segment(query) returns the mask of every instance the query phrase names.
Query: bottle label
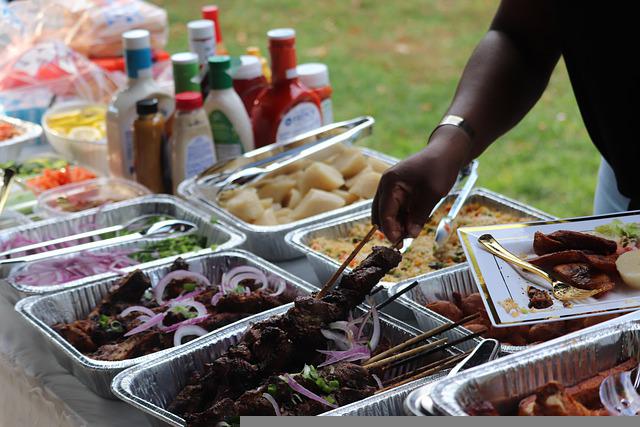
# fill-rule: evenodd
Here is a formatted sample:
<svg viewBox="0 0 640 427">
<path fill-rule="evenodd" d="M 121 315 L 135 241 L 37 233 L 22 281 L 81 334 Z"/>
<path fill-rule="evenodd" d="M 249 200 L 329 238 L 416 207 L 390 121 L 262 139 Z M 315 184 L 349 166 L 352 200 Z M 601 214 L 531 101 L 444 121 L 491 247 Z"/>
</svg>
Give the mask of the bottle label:
<svg viewBox="0 0 640 427">
<path fill-rule="evenodd" d="M 322 119 L 323 126 L 324 125 L 332 124 L 334 120 L 333 118 L 332 103 L 331 98 L 328 98 L 321 101 Z"/>
<path fill-rule="evenodd" d="M 184 178 L 187 179 L 192 177 L 198 174 L 215 163 L 214 145 L 212 140 L 208 137 L 204 135 L 198 135 L 189 141 L 187 145 L 186 150 L 184 173 Z"/>
<path fill-rule="evenodd" d="M 213 110 L 209 116 L 209 119 L 216 147 L 216 151 L 218 160 L 227 160 L 225 159 L 236 157 L 244 153 L 243 147 L 239 136 L 228 117 L 221 110 Z"/>
<path fill-rule="evenodd" d="M 286 140 L 294 137 L 300 134 L 317 128 L 322 126 L 322 120 L 320 111 L 314 103 L 310 102 L 302 102 L 294 107 L 286 113 L 279 124 L 276 136 L 276 142 Z"/>
</svg>

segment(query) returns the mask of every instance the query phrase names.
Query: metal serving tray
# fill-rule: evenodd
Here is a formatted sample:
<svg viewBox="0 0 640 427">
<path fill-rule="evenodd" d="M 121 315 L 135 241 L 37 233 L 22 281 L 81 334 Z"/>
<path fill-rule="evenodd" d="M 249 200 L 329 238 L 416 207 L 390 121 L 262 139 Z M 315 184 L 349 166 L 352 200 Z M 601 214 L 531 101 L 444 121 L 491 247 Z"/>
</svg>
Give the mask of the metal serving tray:
<svg viewBox="0 0 640 427">
<path fill-rule="evenodd" d="M 285 235 L 293 230 L 314 224 L 323 224 L 332 219 L 368 209 L 371 205 L 372 200 L 363 200 L 341 208 L 289 223 L 273 226 L 265 226 L 249 224 L 241 220 L 220 207 L 216 202 L 206 197 L 193 179 L 182 183 L 178 191 L 181 196 L 211 212 L 222 221 L 229 224 L 242 231 L 247 237 L 245 248 L 271 261 L 283 261 L 299 257 L 300 253 L 285 242 Z M 364 155 L 371 157 L 392 165 L 397 163 L 397 159 L 369 149 L 361 148 Z"/>
<path fill-rule="evenodd" d="M 110 389 L 111 382 L 117 374 L 127 368 L 156 358 L 172 350 L 168 349 L 153 354 L 122 361 L 105 361 L 93 359 L 84 355 L 50 327 L 56 323 L 73 321 L 85 317 L 107 294 L 112 285 L 117 282 L 119 278 L 109 278 L 92 282 L 88 285 L 43 296 L 35 296 L 24 299 L 18 302 L 16 309 L 25 319 L 43 335 L 58 362 L 98 395 L 111 399 L 115 398 Z M 263 260 L 247 252 L 239 250 L 230 250 L 219 252 L 185 257 L 191 271 L 202 273 L 214 282 L 219 282 L 223 272 L 240 265 L 249 265 L 259 268 L 267 273 L 283 278 L 287 283 L 288 291 L 295 295 L 307 295 L 317 290 L 314 286 Z M 157 282 L 169 272 L 172 261 L 163 260 L 143 269 L 151 278 L 153 282 Z"/>
<path fill-rule="evenodd" d="M 370 224 L 370 212 L 366 211 L 335 219 L 331 221 L 305 227 L 294 231 L 286 236 L 286 240 L 289 245 L 300 253 L 305 255 L 313 268 L 320 282 L 325 283 L 339 267 L 340 263 L 326 255 L 310 248 L 310 242 L 317 237 L 338 237 L 347 235 L 350 228 L 355 225 L 363 223 Z M 474 189 L 466 203 L 480 203 L 507 213 L 531 217 L 537 219 L 556 219 L 543 212 L 505 197 L 501 195 L 482 188 Z M 434 272 L 427 273 L 426 276 L 455 270 L 459 266 L 451 266 Z M 443 204 L 453 200 L 457 193 L 452 193 L 441 201 L 434 210 Z M 351 270 L 347 268 L 345 272 Z"/>
<path fill-rule="evenodd" d="M 556 339 L 523 352 L 511 355 L 445 379 L 435 386 L 431 396 L 437 411 L 445 415 L 468 415 L 466 408 L 475 403 L 490 401 L 500 413 L 512 413 L 521 399 L 533 394 L 538 388 L 553 380 L 571 386 L 589 378 L 600 371 L 611 368 L 629 358 L 640 359 L 640 320 L 629 322 L 608 323 L 603 327 L 594 327 L 574 333 L 566 337 Z"/>
<path fill-rule="evenodd" d="M 182 388 L 186 385 L 192 371 L 202 371 L 205 364 L 210 362 L 239 341 L 247 327 L 251 324 L 285 312 L 290 306 L 284 306 L 235 324 L 197 342 L 187 344 L 180 349 L 168 353 L 157 359 L 131 368 L 120 374 L 113 381 L 112 388 L 115 394 L 122 400 L 146 413 L 153 426 L 185 426 L 185 420 L 165 409 Z M 398 343 L 410 337 L 419 334 L 418 330 L 383 313 L 381 317 L 382 333 L 394 343 Z M 413 384 L 420 385 L 433 380 L 429 377 L 409 384 L 398 389 L 404 391 Z M 348 410 L 356 403 L 325 413 L 329 414 L 341 415 L 340 410 Z M 415 366 L 410 366 L 401 370 L 397 367 L 388 374 L 394 376 L 402 373 L 404 369 L 412 370 Z M 367 404 L 379 400 L 377 395 L 360 402 Z M 448 354 L 458 353 L 460 349 L 454 348 Z M 384 398 L 393 393 L 388 392 L 379 395 Z M 361 313 L 366 308 L 362 306 L 358 308 Z M 432 378 L 440 378 L 440 374 Z"/>
<path fill-rule="evenodd" d="M 165 195 L 150 195 L 113 204 L 106 207 L 93 209 L 62 218 L 50 219 L 4 230 L 0 234 L 0 242 L 5 241 L 18 234 L 30 239 L 39 240 L 55 238 L 77 233 L 79 228 L 92 222 L 99 222 L 101 226 L 109 226 L 124 223 L 138 216 L 147 214 L 168 215 L 193 222 L 199 227 L 194 233 L 206 236 L 208 247 L 199 251 L 181 255 L 203 254 L 212 252 L 211 245 L 216 244 L 217 251 L 241 246 L 245 239 L 244 235 L 225 225 L 211 222 L 211 216 L 180 199 Z M 21 285 L 7 279 L 12 272 L 25 267 L 18 265 L 0 269 L 0 292 L 12 302 L 29 295 L 39 295 L 74 287 L 96 280 L 116 276 L 116 273 L 105 273 L 60 285 L 44 286 Z M 109 246 L 109 249 L 121 249 L 139 246 L 139 242 Z M 144 263 L 124 270 L 128 270 L 143 267 L 150 263 Z M 170 260 L 178 257 L 174 255 Z"/>
</svg>

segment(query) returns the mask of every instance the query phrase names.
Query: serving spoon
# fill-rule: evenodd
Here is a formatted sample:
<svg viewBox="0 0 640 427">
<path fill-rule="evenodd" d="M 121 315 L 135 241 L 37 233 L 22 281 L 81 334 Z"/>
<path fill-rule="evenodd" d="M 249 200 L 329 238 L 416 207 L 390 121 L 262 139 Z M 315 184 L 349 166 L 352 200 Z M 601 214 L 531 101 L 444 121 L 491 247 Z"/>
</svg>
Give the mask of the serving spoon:
<svg viewBox="0 0 640 427">
<path fill-rule="evenodd" d="M 478 242 L 489 252 L 509 263 L 517 266 L 529 272 L 539 276 L 551 284 L 553 294 L 555 298 L 561 301 L 568 301 L 578 299 L 584 299 L 595 295 L 602 291 L 598 289 L 592 290 L 581 289 L 555 279 L 547 273 L 541 269 L 528 262 L 523 260 L 507 250 L 490 234 L 484 234 L 478 238 Z"/>
<path fill-rule="evenodd" d="M 134 233 L 109 239 L 102 240 L 36 254 L 20 257 L 0 260 L 0 265 L 9 265 L 27 262 L 37 261 L 49 258 L 92 249 L 98 249 L 108 245 L 118 244 L 136 241 L 145 238 L 161 238 L 190 232 L 198 227 L 193 223 L 188 221 L 175 219 L 156 222 L 147 228 Z"/>
</svg>

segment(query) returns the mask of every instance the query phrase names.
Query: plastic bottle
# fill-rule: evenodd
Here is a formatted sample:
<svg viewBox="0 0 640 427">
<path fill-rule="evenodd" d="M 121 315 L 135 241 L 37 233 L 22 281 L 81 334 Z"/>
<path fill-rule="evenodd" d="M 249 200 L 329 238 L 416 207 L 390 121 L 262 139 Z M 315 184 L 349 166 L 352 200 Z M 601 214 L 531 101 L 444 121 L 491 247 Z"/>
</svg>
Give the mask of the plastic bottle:
<svg viewBox="0 0 640 427">
<path fill-rule="evenodd" d="M 325 125 L 333 123 L 333 115 L 332 102 L 331 98 L 333 91 L 330 84 L 328 68 L 325 64 L 318 63 L 299 64 L 297 68 L 300 80 L 303 84 L 312 89 L 319 97 L 322 111 L 323 125 Z"/>
<path fill-rule="evenodd" d="M 207 74 L 208 66 L 208 57 L 216 55 L 216 44 L 214 24 L 211 20 L 202 19 L 200 20 L 190 21 L 187 25 L 189 37 L 189 47 L 190 51 L 198 55 L 198 59 L 200 67 L 200 83 L 203 100 L 208 92 L 208 78 Z"/>
<path fill-rule="evenodd" d="M 198 174 L 216 162 L 215 147 L 207 115 L 202 107 L 203 103 L 200 92 L 184 92 L 176 95 L 176 111 L 171 139 L 169 143 L 170 150 L 172 187 L 175 195 L 178 186 L 182 181 Z"/>
<path fill-rule="evenodd" d="M 272 71 L 272 82 L 269 88 L 261 93 L 256 100 L 251 114 L 256 145 L 257 148 L 276 142 L 286 140 L 304 132 L 320 127 L 322 123 L 322 118 L 319 98 L 313 91 L 301 83 L 298 77 L 296 68 L 295 33 L 294 29 L 276 29 L 268 32 Z"/>
<path fill-rule="evenodd" d="M 145 186 L 154 193 L 161 193 L 165 192 L 163 177 L 162 152 L 164 148 L 164 128 L 165 124 L 164 117 L 159 113 L 158 106 L 158 100 L 154 98 L 141 100 L 136 103 L 136 110 L 139 117 L 133 122 L 134 134 L 133 142 L 134 144 L 134 158 L 135 180 L 139 183 Z"/>
<path fill-rule="evenodd" d="M 266 58 L 262 54 L 260 48 L 255 46 L 251 46 L 246 48 L 246 54 L 250 56 L 254 56 L 258 58 L 260 62 L 262 67 L 262 71 L 268 83 L 272 82 L 271 81 L 271 70 L 268 62 Z"/>
<path fill-rule="evenodd" d="M 136 117 L 136 101 L 148 98 L 158 98 L 160 112 L 166 117 L 172 114 L 174 107 L 173 97 L 153 80 L 150 41 L 150 36 L 148 30 L 132 30 L 122 34 L 128 81 L 126 87 L 114 95 L 108 109 L 107 116 L 107 130 L 109 166 L 111 174 L 118 177 L 133 178 L 133 123 Z"/>
<path fill-rule="evenodd" d="M 216 45 L 216 50 L 217 54 L 222 55 L 228 55 L 228 51 L 224 45 L 220 26 L 219 15 L 219 9 L 217 5 L 206 5 L 201 8 L 202 18 L 215 22 L 214 23 L 215 27 Z"/>
<path fill-rule="evenodd" d="M 268 83 L 263 73 L 259 59 L 253 56 L 247 55 L 242 55 L 238 66 L 232 68 L 233 86 L 240 97 L 246 109 L 248 114 L 250 114 L 255 100 L 260 93 L 268 87 Z"/>
<path fill-rule="evenodd" d="M 200 91 L 199 74 L 199 64 L 198 57 L 195 53 L 189 52 L 183 52 L 181 53 L 177 53 L 171 56 L 171 60 L 172 62 L 175 93 L 180 93 L 190 91 Z"/>
<path fill-rule="evenodd" d="M 219 161 L 235 157 L 254 148 L 254 142 L 250 118 L 241 99 L 233 88 L 232 79 L 229 73 L 231 59 L 227 56 L 214 56 L 209 59 L 210 91 L 204 107 L 208 117 L 216 144 L 216 149 Z"/>
</svg>

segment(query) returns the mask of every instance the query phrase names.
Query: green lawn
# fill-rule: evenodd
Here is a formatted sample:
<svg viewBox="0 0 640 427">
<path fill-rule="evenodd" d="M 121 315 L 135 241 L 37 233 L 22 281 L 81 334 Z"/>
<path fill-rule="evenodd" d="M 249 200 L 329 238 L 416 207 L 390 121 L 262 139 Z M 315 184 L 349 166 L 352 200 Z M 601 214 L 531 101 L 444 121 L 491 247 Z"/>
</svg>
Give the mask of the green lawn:
<svg viewBox="0 0 640 427">
<path fill-rule="evenodd" d="M 346 119 L 367 113 L 377 119 L 375 134 L 366 141 L 367 145 L 398 157 L 403 157 L 419 149 L 431 128 L 436 124 L 447 107 L 467 58 L 487 28 L 498 2 L 485 0 L 407 0 L 400 2 L 373 0 L 314 1 L 270 0 L 239 1 L 219 0 L 224 41 L 232 54 L 240 54 L 247 45 L 259 45 L 266 51 L 266 31 L 271 28 L 289 26 L 297 29 L 298 62 L 319 61 L 329 65 L 334 92 L 334 112 L 337 119 Z M 564 67 L 560 65 L 541 101 L 521 124 L 499 141 L 481 157 L 480 185 L 523 201 L 561 217 L 590 214 L 599 158 L 584 129 Z M 169 50 L 175 52 L 187 49 L 185 22 L 199 17 L 199 8 L 205 1 L 154 0 L 169 11 L 171 26 Z"/>
</svg>

